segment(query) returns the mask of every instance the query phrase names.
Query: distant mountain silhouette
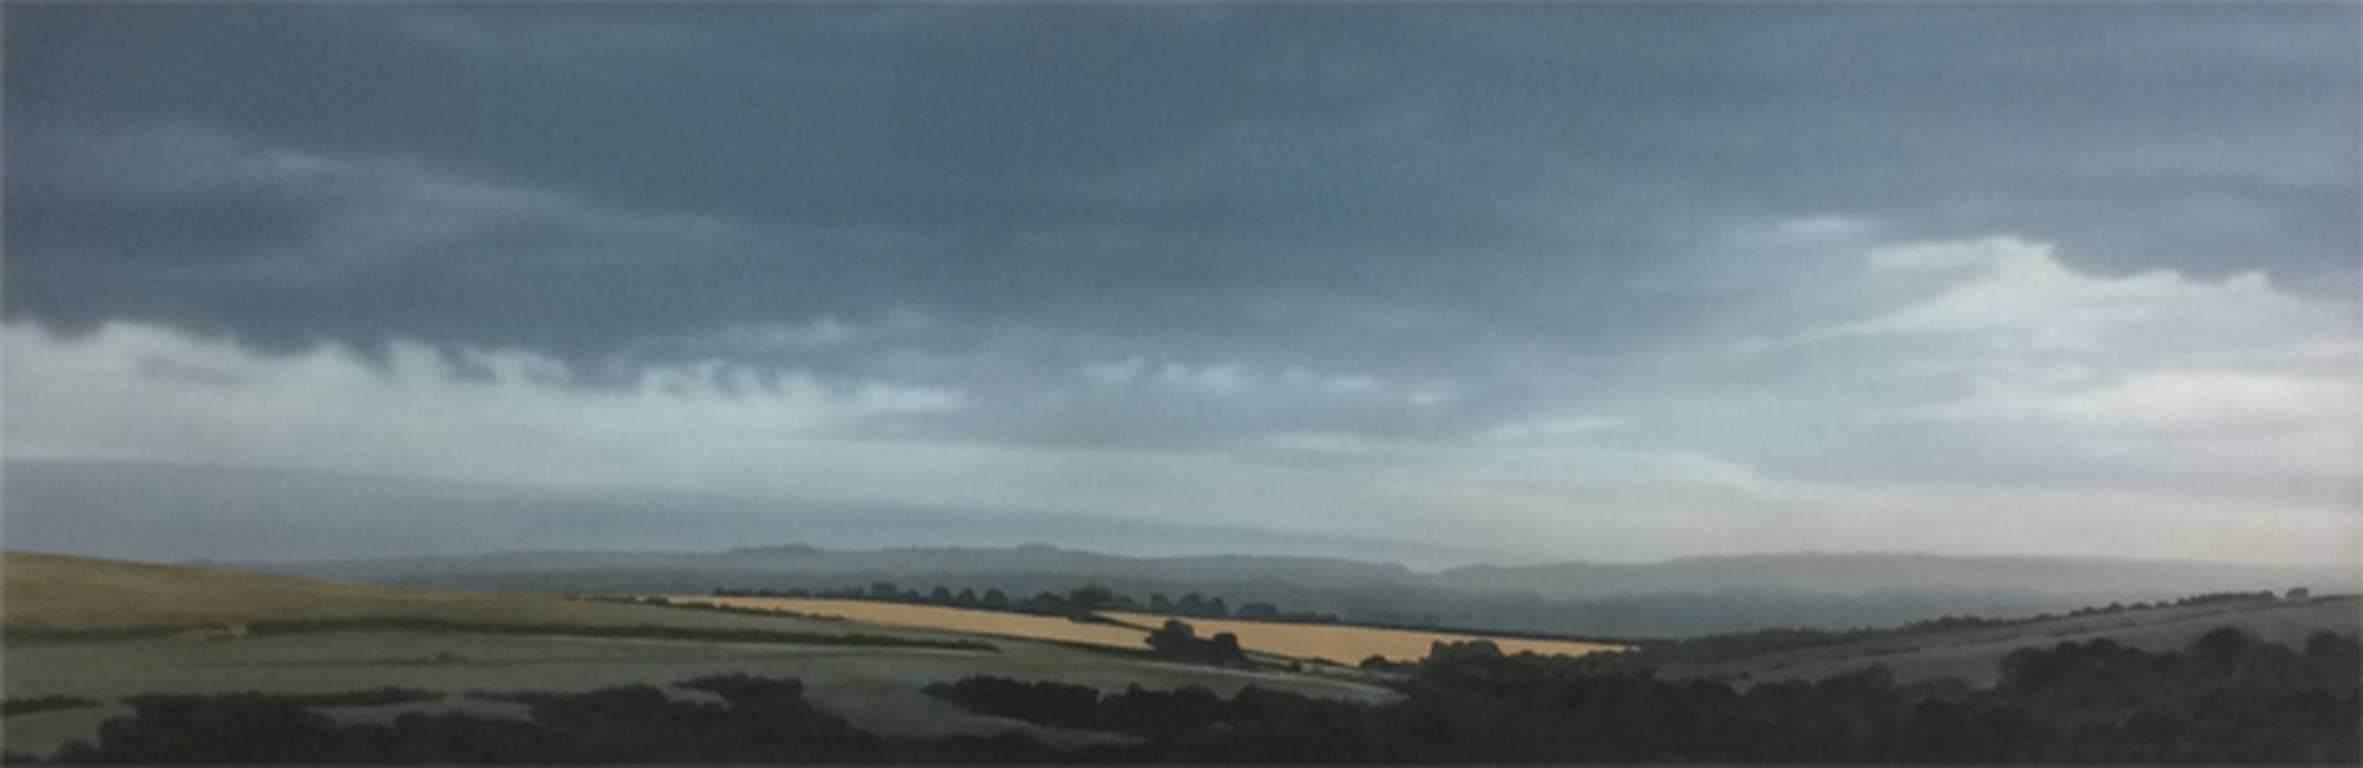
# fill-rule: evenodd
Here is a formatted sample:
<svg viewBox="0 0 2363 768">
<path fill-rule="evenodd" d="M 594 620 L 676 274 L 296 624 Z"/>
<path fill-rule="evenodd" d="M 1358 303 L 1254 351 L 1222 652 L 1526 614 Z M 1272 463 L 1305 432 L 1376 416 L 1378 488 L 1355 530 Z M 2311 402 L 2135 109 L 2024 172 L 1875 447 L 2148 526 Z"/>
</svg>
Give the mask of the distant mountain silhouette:
<svg viewBox="0 0 2363 768">
<path fill-rule="evenodd" d="M 923 547 L 832 551 L 800 543 L 704 553 L 529 551 L 467 556 L 240 564 L 258 570 L 319 578 L 412 585 L 591 593 L 701 593 L 714 589 L 860 588 L 883 580 L 907 588 L 999 588 L 1014 594 L 1064 591 L 1095 582 L 1136 597 L 1197 592 L 1238 603 L 1263 600 L 1290 610 L 1329 612 L 1365 623 L 1418 624 L 1595 635 L 1678 635 L 1784 626 L 1827 628 L 1879 626 L 1946 615 L 2017 616 L 2118 602 L 2152 601 L 2208 592 L 2308 588 L 2323 594 L 2357 592 L 2355 571 L 2334 566 L 2054 557 L 1963 557 L 1894 553 L 1812 553 L 1683 558 L 1640 564 L 1568 563 L 1521 566 L 1472 566 L 1425 573 L 1397 564 L 1331 558 L 1248 556 L 1129 557 L 1036 544 L 1008 547 Z"/>
<path fill-rule="evenodd" d="M 1645 564 L 1566 563 L 1515 567 L 1474 566 L 1443 571 L 1434 578 L 1434 584 L 1485 591 L 1523 591 L 1562 596 L 1714 591 L 1740 589 L 1851 593 L 1933 589 L 2014 590 L 2077 595 L 2124 595 L 2143 599 L 2231 589 L 2280 589 L 2296 586 L 2354 592 L 2358 572 L 2338 566 L 2228 563 L 2202 561 L 2056 557 L 1970 557 L 1899 553 L 1794 553 L 1680 558 Z"/>
</svg>

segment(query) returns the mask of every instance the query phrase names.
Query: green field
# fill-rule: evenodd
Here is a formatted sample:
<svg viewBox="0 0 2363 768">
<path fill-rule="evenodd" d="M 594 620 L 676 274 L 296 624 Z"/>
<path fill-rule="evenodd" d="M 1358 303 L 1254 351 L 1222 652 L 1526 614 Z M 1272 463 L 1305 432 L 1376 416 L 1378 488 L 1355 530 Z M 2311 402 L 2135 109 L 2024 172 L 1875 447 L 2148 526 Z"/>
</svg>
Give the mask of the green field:
<svg viewBox="0 0 2363 768">
<path fill-rule="evenodd" d="M 666 684 L 699 676 L 735 672 L 802 678 L 815 701 L 869 730 L 902 734 L 982 733 L 1010 729 L 1016 722 L 971 715 L 919 691 L 925 684 L 981 674 L 1085 684 L 1113 691 L 1133 684 L 1155 689 L 1197 685 L 1227 694 L 1249 684 L 1311 695 L 1369 701 L 1390 697 L 1386 690 L 1353 682 L 1282 673 L 1224 669 L 1141 661 L 1040 644 L 1008 642 L 996 653 L 890 648 L 859 648 L 501 635 L 449 632 L 359 631 L 223 640 L 156 639 L 11 645 L 6 652 L 4 683 L 10 697 L 66 693 L 105 701 L 136 693 L 217 693 L 250 690 L 284 693 L 326 693 L 393 685 L 451 693 L 446 702 L 400 705 L 398 709 L 427 709 L 460 705 L 491 712 L 522 712 L 516 705 L 458 700 L 468 690 L 582 690 L 635 683 Z M 87 737 L 110 711 L 85 709 L 23 715 L 5 720 L 9 748 L 43 754 L 72 738 Z M 348 716 L 396 707 L 337 710 Z"/>
<path fill-rule="evenodd" d="M 111 701 L 140 693 L 328 693 L 393 685 L 447 693 L 443 701 L 329 710 L 341 718 L 388 718 L 401 711 L 459 708 L 488 713 L 522 714 L 521 705 L 464 700 L 467 690 L 579 691 L 637 683 L 664 685 L 705 675 L 736 673 L 800 678 L 814 701 L 868 730 L 918 736 L 1022 730 L 1055 744 L 1081 743 L 1107 736 L 1053 731 L 1012 720 L 976 715 L 921 693 L 925 685 L 980 674 L 1081 684 L 1116 692 L 1134 684 L 1156 690 L 1198 685 L 1226 695 L 1250 684 L 1319 697 L 1375 702 L 1395 696 L 1346 669 L 1322 675 L 1164 663 L 1043 642 L 807 618 L 532 596 L 346 585 L 198 569 L 11 554 L 7 559 L 7 642 L 0 684 L 13 699 L 62 693 L 111 703 L 105 706 L 34 713 L 5 718 L 5 742 L 10 750 L 44 755 L 72 739 L 89 737 L 103 720 L 126 711 Z M 817 642 L 745 642 L 585 636 L 620 627 L 815 635 Z M 985 640 L 988 650 L 843 644 L 833 639 L 858 636 L 929 642 Z M 332 619 L 304 632 L 246 633 L 243 628 L 310 617 Z M 381 620 L 432 621 L 451 626 L 434 630 L 367 627 Z M 554 633 L 520 633 L 518 626 L 559 627 Z M 353 622 L 364 628 L 337 629 L 335 622 Z"/>
</svg>

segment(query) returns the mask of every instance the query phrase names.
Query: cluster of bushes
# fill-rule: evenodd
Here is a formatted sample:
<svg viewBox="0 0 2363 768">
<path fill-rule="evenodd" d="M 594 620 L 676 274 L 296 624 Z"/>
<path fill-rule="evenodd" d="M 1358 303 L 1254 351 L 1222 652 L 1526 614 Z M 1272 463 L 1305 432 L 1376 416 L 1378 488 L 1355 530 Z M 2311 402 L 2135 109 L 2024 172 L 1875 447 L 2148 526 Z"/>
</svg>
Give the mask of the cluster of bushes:
<svg viewBox="0 0 2363 768">
<path fill-rule="evenodd" d="M 72 744 L 52 758 L 79 763 L 213 762 L 674 763 L 888 762 L 1515 763 L 1749 762 L 1940 763 L 2101 762 L 2132 763 L 2356 763 L 2359 738 L 2359 649 L 2356 640 L 2324 633 L 2293 650 L 2225 628 L 2178 652 L 2153 653 L 2102 640 L 2017 651 L 2002 659 L 1998 685 L 1977 690 L 1953 680 L 1900 685 L 1880 667 L 1814 682 L 1781 681 L 1739 689 L 1717 681 L 1659 679 L 1651 670 L 1530 654 L 1506 655 L 1487 642 L 1443 646 L 1400 681 L 1401 699 L 1371 706 L 1251 688 L 1225 699 L 1200 688 L 1106 694 L 1079 686 L 975 677 L 927 689 L 969 710 L 1042 724 L 1130 734 L 1137 742 L 1058 752 L 1021 736 L 896 739 L 864 732 L 809 704 L 796 681 L 739 676 L 700 678 L 682 686 L 713 693 L 721 702 L 677 700 L 648 685 L 574 693 L 479 694 L 526 705 L 527 720 L 412 713 L 383 724 L 341 724 L 308 707 L 303 696 L 136 696 L 133 716 L 107 721 L 95 742 Z"/>
<path fill-rule="evenodd" d="M 1163 626 L 1147 635 L 1144 641 L 1158 658 L 1196 663 L 1222 665 L 1246 665 L 1251 664 L 1234 633 L 1218 633 L 1208 638 L 1199 638 L 1191 625 L 1170 618 Z"/>
<path fill-rule="evenodd" d="M 1222 597 L 1202 597 L 1199 593 L 1192 592 L 1183 594 L 1178 600 L 1167 598 L 1163 593 L 1151 593 L 1148 602 L 1150 612 L 1168 615 L 1199 618 L 1231 618 L 1243 620 L 1333 624 L 1342 622 L 1338 615 L 1330 613 L 1284 610 L 1269 602 L 1250 601 L 1239 604 L 1236 610 L 1230 610 Z"/>
<path fill-rule="evenodd" d="M 1139 611 L 1193 618 L 1235 618 L 1244 620 L 1337 623 L 1341 620 L 1336 614 L 1283 610 L 1267 601 L 1242 603 L 1235 611 L 1220 596 L 1208 597 L 1196 592 L 1185 593 L 1177 600 L 1155 592 L 1144 602 L 1099 585 L 1089 585 L 1061 594 L 1045 591 L 1030 597 L 1013 598 L 996 587 L 980 593 L 970 587 L 955 591 L 940 585 L 925 593 L 887 581 L 876 582 L 866 588 L 852 587 L 829 589 L 792 588 L 784 590 L 715 588 L 711 593 L 718 597 L 767 597 L 851 599 L 1014 612 L 1069 617 L 1087 621 L 1093 612 L 1103 610 Z"/>
</svg>

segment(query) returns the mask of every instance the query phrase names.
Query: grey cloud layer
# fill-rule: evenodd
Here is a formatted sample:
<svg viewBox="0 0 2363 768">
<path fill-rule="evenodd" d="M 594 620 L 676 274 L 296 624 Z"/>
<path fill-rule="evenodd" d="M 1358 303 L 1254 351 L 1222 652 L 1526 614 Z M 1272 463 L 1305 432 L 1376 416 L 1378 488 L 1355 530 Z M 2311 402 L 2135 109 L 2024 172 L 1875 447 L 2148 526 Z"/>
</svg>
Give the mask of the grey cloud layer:
<svg viewBox="0 0 2363 768">
<path fill-rule="evenodd" d="M 2190 503 L 2273 521 L 2243 547 L 2306 539 L 2351 504 L 2358 182 L 2355 8 L 2290 5 L 2042 8 L 1447 7 L 819 8 L 9 8 L 6 55 L 8 404 L 11 454 L 183 459 L 138 446 L 122 412 L 235 443 L 245 463 L 529 483 L 559 480 L 560 466 L 449 452 L 447 441 L 546 440 L 590 464 L 663 446 L 705 457 L 618 463 L 618 482 L 677 488 L 738 482 L 736 452 L 892 481 L 829 486 L 834 498 L 952 507 L 971 504 L 1156 518 L 1193 503 L 1238 505 L 1243 522 L 1294 514 L 1297 529 L 1360 519 L 1407 537 L 1422 517 L 1495 509 L 1502 535 L 1462 545 L 1616 548 L 1578 532 L 1597 529 L 1682 552 L 1657 534 L 1701 522 L 1925 515 L 1963 527 L 1996 498 L 2066 510 L 2075 494 L 2109 495 L 2098 515 L 2170 515 Z M 351 424 L 335 398 L 411 398 L 452 430 Z M 315 461 L 322 419 L 371 437 L 345 460 Z M 1614 491 L 1550 478 L 1672 466 Z M 2147 548 L 2225 554 L 2169 531 Z M 562 423 L 605 425 L 569 444 Z"/>
<path fill-rule="evenodd" d="M 522 221 L 494 238 L 438 245 L 467 254 L 356 276 L 313 293 L 384 301 L 237 301 L 251 285 L 220 285 L 166 317 L 267 337 L 307 324 L 349 339 L 396 332 L 448 341 L 487 335 L 590 354 L 652 327 L 861 314 L 897 298 L 958 320 L 1149 326 L 1230 341 L 1262 335 L 1254 308 L 1307 301 L 1440 312 L 1499 331 L 1613 344 L 1674 297 L 1641 302 L 1601 288 L 1648 271 L 1725 216 L 1872 210 L 1954 237 L 2031 230 L 2111 272 L 2159 264 L 2208 273 L 2256 263 L 2297 284 L 2338 268 L 2354 236 L 2353 47 L 2335 19 L 2350 8 L 1896 11 L 1693 9 L 980 9 L 935 11 L 522 9 L 434 14 L 396 9 L 24 9 L 12 14 L 10 134 L 29 146 L 81 123 L 136 136 L 158 124 L 204 124 L 252 148 L 365 164 L 355 173 L 426 174 L 562 198 L 621 227 L 666 216 L 716 217 L 758 244 L 720 252 L 661 241 L 605 243 L 662 252 L 666 274 L 586 267 L 562 285 L 493 300 L 470 287 L 531 283 L 500 262 L 454 273 L 446 262 L 551 246 L 588 250 L 580 221 Z M 193 251 L 310 247 L 321 223 L 378 201 L 261 180 L 224 194 L 94 209 L 35 177 L 11 185 L 13 266 L 45 279 L 10 293 L 13 308 L 55 315 L 150 311 L 165 300 L 127 287 L 118 301 L 32 293 L 125 261 Z M 432 298 L 460 317 L 440 324 L 402 308 Z"/>
</svg>

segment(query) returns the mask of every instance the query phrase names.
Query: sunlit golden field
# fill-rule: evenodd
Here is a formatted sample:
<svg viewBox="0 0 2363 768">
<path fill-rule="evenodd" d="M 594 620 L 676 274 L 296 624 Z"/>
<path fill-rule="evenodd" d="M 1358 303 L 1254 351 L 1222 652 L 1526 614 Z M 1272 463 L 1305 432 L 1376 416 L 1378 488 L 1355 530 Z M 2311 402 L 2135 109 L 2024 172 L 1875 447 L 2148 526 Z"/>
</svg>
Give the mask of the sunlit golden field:
<svg viewBox="0 0 2363 768">
<path fill-rule="evenodd" d="M 1321 624 L 1183 618 L 1201 637 L 1226 632 L 1237 635 L 1243 648 L 1263 653 L 1305 659 L 1321 658 L 1351 665 L 1376 654 L 1394 661 L 1413 661 L 1426 658 L 1433 642 L 1490 641 L 1509 654 L 1531 651 L 1538 654 L 1578 656 L 1596 652 L 1619 650 L 1624 646 L 1609 644 Z M 1168 617 L 1152 614 L 1113 612 L 1103 614 L 1124 623 L 1159 627 Z"/>
<path fill-rule="evenodd" d="M 1146 649 L 1145 632 L 1116 625 L 1078 623 L 1061 618 L 992 611 L 856 600 L 803 598 L 679 596 L 667 598 L 675 604 L 700 604 L 787 612 L 817 617 L 833 617 L 866 624 L 961 632 L 984 635 L 1069 642 L 1128 649 Z"/>
<path fill-rule="evenodd" d="M 669 598 L 674 602 L 782 611 L 882 625 L 1079 643 L 1126 649 L 1145 649 L 1146 630 L 1106 624 L 1081 624 L 1061 618 L 947 607 L 836 599 L 688 596 Z M 1426 658 L 1432 643 L 1489 639 L 1509 654 L 1530 651 L 1541 654 L 1580 655 L 1622 647 L 1610 644 L 1502 637 L 1336 625 L 1184 618 L 1203 637 L 1227 631 L 1238 636 L 1244 649 L 1264 654 L 1305 659 L 1325 659 L 1351 665 L 1376 654 L 1399 662 Z M 1104 612 L 1103 616 L 1138 627 L 1160 627 L 1168 617 L 1145 613 Z"/>
</svg>

